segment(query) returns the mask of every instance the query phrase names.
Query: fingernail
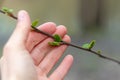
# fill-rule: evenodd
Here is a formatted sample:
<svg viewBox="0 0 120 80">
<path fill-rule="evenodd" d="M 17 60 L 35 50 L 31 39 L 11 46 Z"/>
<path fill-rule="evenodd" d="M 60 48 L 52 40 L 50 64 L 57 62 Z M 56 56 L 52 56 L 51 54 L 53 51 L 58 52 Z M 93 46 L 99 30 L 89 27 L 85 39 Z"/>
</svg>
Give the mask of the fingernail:
<svg viewBox="0 0 120 80">
<path fill-rule="evenodd" d="M 24 20 L 26 12 L 24 11 L 20 11 L 18 14 L 18 19 L 19 21 Z"/>
</svg>

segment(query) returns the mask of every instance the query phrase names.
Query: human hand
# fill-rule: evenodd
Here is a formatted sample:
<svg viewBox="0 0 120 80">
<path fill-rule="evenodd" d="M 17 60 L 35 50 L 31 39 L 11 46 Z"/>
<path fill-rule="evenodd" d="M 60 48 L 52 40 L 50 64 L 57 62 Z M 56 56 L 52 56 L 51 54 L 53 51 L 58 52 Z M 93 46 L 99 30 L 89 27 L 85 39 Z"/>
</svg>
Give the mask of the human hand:
<svg viewBox="0 0 120 80">
<path fill-rule="evenodd" d="M 67 47 L 66 45 L 62 45 L 58 47 L 52 47 L 48 45 L 48 42 L 52 41 L 52 39 L 47 37 L 47 36 L 41 34 L 30 30 L 30 19 L 28 14 L 24 11 L 20 11 L 18 15 L 18 21 L 17 26 L 15 30 L 9 40 L 5 46 L 3 51 L 3 55 L 1 61 L 1 70 L 2 80 L 63 80 L 65 75 L 66 75 L 69 70 L 69 69 L 71 66 L 73 61 L 73 57 L 70 55 L 66 56 L 62 62 L 54 72 L 49 76 L 48 75 L 48 74 L 53 67 L 60 58 L 66 49 Z M 66 33 L 67 31 L 65 27 L 61 25 L 57 27 L 56 26 L 54 23 L 48 22 L 38 27 L 39 29 L 49 33 L 52 34 L 58 34 L 62 37 L 64 41 L 69 42 L 70 42 L 70 39 L 68 35 L 66 35 Z"/>
</svg>

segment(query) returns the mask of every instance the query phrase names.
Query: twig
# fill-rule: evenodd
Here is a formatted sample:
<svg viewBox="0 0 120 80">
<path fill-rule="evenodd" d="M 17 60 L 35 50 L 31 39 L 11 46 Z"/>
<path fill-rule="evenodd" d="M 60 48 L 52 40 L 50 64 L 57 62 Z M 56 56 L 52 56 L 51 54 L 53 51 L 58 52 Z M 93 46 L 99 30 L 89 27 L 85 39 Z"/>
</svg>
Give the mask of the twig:
<svg viewBox="0 0 120 80">
<path fill-rule="evenodd" d="M 111 61 L 115 62 L 116 63 L 120 64 L 120 61 L 117 60 L 103 55 L 98 53 L 99 52 L 94 51 L 90 49 L 88 49 L 78 46 L 74 44 L 63 41 L 61 41 L 61 44 L 63 44 L 77 48 L 82 50 L 87 51 L 96 55 L 101 58 Z M 39 33 L 43 34 L 53 39 L 54 39 L 54 36 L 50 34 L 40 30 L 35 27 L 31 26 L 34 30 L 35 31 Z M 12 14 L 8 14 L 8 16 L 12 17 L 12 18 L 17 20 L 17 17 Z M 6 12 L 5 12 L 1 10 L 0 9 L 0 13 L 6 14 Z"/>
<path fill-rule="evenodd" d="M 0 13 L 6 14 L 5 13 L 5 12 L 1 10 L 0 9 Z"/>
</svg>

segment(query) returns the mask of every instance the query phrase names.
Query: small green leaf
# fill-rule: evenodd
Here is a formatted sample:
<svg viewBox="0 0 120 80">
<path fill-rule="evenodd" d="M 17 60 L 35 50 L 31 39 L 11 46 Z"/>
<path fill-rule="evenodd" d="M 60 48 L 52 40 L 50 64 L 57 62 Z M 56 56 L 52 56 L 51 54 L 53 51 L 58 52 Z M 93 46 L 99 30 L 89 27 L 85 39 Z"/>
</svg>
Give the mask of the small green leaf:
<svg viewBox="0 0 120 80">
<path fill-rule="evenodd" d="M 84 44 L 83 44 L 82 48 L 89 49 L 90 49 L 90 44 L 88 43 Z"/>
<path fill-rule="evenodd" d="M 2 9 L 4 12 L 8 12 L 10 10 L 8 8 L 4 7 L 2 7 Z"/>
<path fill-rule="evenodd" d="M 62 38 L 57 34 L 55 34 L 54 37 L 54 41 L 57 42 L 61 42 L 62 40 Z"/>
<path fill-rule="evenodd" d="M 59 46 L 60 44 L 60 42 L 54 42 L 56 41 L 52 42 L 47 43 L 52 46 Z"/>
<path fill-rule="evenodd" d="M 95 40 L 94 40 L 89 43 L 83 44 L 82 48 L 88 49 L 92 49 L 93 48 L 95 44 Z"/>
<path fill-rule="evenodd" d="M 6 7 L 3 7 L 2 10 L 7 13 L 10 14 L 13 12 L 13 9 L 10 9 Z"/>
<path fill-rule="evenodd" d="M 89 45 L 90 45 L 89 49 L 92 49 L 94 46 L 96 41 L 94 40 L 92 40 Z"/>
<path fill-rule="evenodd" d="M 61 41 L 62 41 L 61 37 L 57 34 L 56 34 L 52 37 L 54 37 L 54 42 L 49 42 L 48 44 L 52 46 L 59 46 Z"/>
<path fill-rule="evenodd" d="M 13 11 L 13 9 L 9 9 L 9 13 L 12 13 Z"/>
<path fill-rule="evenodd" d="M 31 26 L 34 27 L 39 23 L 39 20 L 34 20 L 36 21 L 33 21 Z"/>
</svg>

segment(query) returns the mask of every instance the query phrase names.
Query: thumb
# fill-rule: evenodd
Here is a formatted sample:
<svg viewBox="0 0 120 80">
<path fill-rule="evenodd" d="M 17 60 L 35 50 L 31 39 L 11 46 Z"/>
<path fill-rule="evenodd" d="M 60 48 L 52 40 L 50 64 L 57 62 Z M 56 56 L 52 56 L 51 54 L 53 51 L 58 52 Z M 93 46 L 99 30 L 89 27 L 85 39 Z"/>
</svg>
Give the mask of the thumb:
<svg viewBox="0 0 120 80">
<path fill-rule="evenodd" d="M 27 12 L 23 10 L 21 10 L 20 12 L 19 10 L 18 17 L 18 21 L 15 29 L 13 33 L 8 42 L 11 46 L 12 45 L 14 44 L 14 46 L 21 46 L 19 47 L 24 46 L 26 40 L 29 32 L 30 30 L 30 25 L 31 27 L 30 22 L 31 24 L 30 19 L 30 18 Z"/>
<path fill-rule="evenodd" d="M 1 65 L 2 80 L 37 80 L 36 77 L 37 79 L 36 73 L 37 75 L 35 68 L 35 67 L 31 58 L 28 51 L 25 48 L 25 44 L 28 34 L 30 30 L 30 20 L 29 16 L 27 12 L 22 10 L 18 14 L 18 20 L 17 25 L 12 35 L 7 43 L 4 48 L 3 53 L 3 58 L 1 62 L 2 67 Z"/>
</svg>

